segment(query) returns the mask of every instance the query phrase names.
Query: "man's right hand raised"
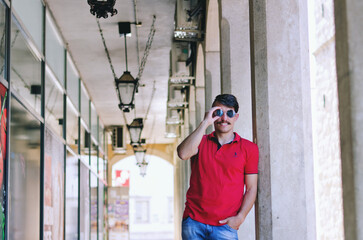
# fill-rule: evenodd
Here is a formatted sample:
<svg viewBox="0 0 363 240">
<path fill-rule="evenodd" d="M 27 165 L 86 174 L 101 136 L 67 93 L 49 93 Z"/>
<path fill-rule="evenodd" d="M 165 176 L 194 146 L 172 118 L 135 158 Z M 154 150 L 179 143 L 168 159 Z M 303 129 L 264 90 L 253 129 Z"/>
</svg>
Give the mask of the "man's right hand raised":
<svg viewBox="0 0 363 240">
<path fill-rule="evenodd" d="M 204 119 L 194 131 L 186 138 L 183 141 L 177 148 L 178 157 L 185 161 L 198 153 L 198 147 L 207 128 L 216 121 L 219 117 L 220 116 L 214 116 L 213 114 L 217 109 L 221 109 L 221 107 L 215 106 L 217 107 L 212 107 L 209 111 L 205 113 Z"/>
</svg>

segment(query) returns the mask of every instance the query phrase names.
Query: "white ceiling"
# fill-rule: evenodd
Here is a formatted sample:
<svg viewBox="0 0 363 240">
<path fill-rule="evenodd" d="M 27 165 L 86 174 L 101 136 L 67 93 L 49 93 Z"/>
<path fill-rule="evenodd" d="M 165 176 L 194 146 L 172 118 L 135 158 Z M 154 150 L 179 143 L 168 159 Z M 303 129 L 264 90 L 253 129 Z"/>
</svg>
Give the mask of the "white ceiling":
<svg viewBox="0 0 363 240">
<path fill-rule="evenodd" d="M 124 38 L 119 36 L 118 29 L 118 22 L 135 22 L 134 2 L 136 2 L 137 15 L 138 21 L 142 22 L 142 26 L 137 28 L 133 23 L 131 27 L 132 36 L 127 38 L 128 69 L 135 78 L 138 73 L 137 55 L 142 59 L 154 14 L 156 17 L 155 26 L 156 30 L 148 58 L 140 83 L 146 85 L 139 88 L 139 92 L 135 98 L 135 110 L 125 114 L 129 125 L 135 117 L 145 118 L 152 97 L 150 110 L 146 120 L 144 119 L 144 129 L 141 137 L 146 139 L 146 143 L 169 143 L 174 140 L 164 138 L 165 126 L 168 78 L 169 74 L 169 55 L 173 34 L 175 6 L 175 0 L 116 0 L 117 14 L 106 19 L 100 18 L 100 23 L 117 77 L 121 76 L 126 69 L 125 64 Z M 105 126 L 125 124 L 122 114 L 118 107 L 118 100 L 116 93 L 113 76 L 102 41 L 95 16 L 90 13 L 90 7 L 86 0 L 45 0 L 59 28 L 70 53 L 80 73 L 81 77 L 102 121 Z M 156 89 L 153 99 L 152 95 L 154 80 Z M 137 40 L 139 45 L 139 52 L 137 52 Z M 136 38 L 136 31 L 138 31 L 138 38 Z"/>
</svg>

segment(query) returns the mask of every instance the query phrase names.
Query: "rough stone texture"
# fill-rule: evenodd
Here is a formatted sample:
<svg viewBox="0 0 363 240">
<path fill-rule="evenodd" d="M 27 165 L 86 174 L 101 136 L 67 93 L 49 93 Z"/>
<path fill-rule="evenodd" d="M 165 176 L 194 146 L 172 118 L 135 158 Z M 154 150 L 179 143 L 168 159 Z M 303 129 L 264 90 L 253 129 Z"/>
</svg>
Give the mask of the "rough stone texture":
<svg viewBox="0 0 363 240">
<path fill-rule="evenodd" d="M 308 7 L 307 1 L 299 1 L 299 20 L 300 28 L 299 26 L 300 40 L 300 72 L 302 96 L 302 113 L 303 117 L 302 122 L 303 126 L 304 156 L 305 182 L 305 197 L 307 222 L 306 223 L 307 239 L 316 239 L 316 212 L 314 184 L 314 169 L 313 146 L 313 141 L 312 136 L 313 132 L 312 128 L 311 95 L 310 70 L 310 48 L 309 48 Z"/>
<path fill-rule="evenodd" d="M 239 113 L 241 118 L 236 123 L 236 130 L 245 138 L 252 140 L 252 114 L 251 79 L 250 51 L 249 16 L 249 2 L 246 0 L 221 0 L 221 61 L 222 93 L 231 93 L 235 95 L 239 102 L 240 108 Z"/>
<path fill-rule="evenodd" d="M 255 63 L 257 136 L 258 144 L 262 150 L 260 172 L 270 171 L 270 179 L 260 176 L 259 205 L 260 201 L 268 202 L 264 198 L 269 197 L 271 202 L 270 215 L 268 203 L 264 205 L 265 209 L 259 206 L 259 223 L 264 225 L 259 227 L 259 239 L 310 239 L 315 236 L 314 224 L 308 222 L 315 222 L 314 205 L 308 202 L 314 194 L 312 182 L 307 177 L 309 172 L 313 173 L 311 150 L 311 120 L 309 112 L 310 106 L 310 92 L 308 64 L 309 55 L 305 37 L 303 33 L 307 34 L 307 13 L 304 1 L 295 1 L 286 2 L 254 1 L 254 18 Z M 263 194 L 271 188 L 271 195 Z M 264 13 L 266 18 L 265 29 L 263 25 Z M 271 223 L 265 220 L 271 217 Z M 265 46 L 263 46 L 263 40 L 265 36 Z"/>
<path fill-rule="evenodd" d="M 341 167 L 339 129 L 339 121 L 337 87 L 335 60 L 335 33 L 333 7 L 333 1 L 326 1 L 320 0 L 315 1 L 311 9 L 314 13 L 312 28 L 310 32 L 311 37 L 312 63 L 311 77 L 312 83 L 312 103 L 314 151 L 314 165 L 316 210 L 317 239 L 344 239 L 343 226 L 342 191 L 341 176 Z"/>
<path fill-rule="evenodd" d="M 256 206 L 256 221 L 258 224 L 256 230 L 256 239 L 272 239 L 272 224 L 271 191 L 270 153 L 269 119 L 268 90 L 267 61 L 266 17 L 266 5 L 265 0 L 258 0 L 254 1 L 250 1 L 251 29 L 251 36 L 253 45 L 251 49 L 252 67 L 252 85 L 254 93 L 252 102 L 256 102 L 254 116 L 253 115 L 254 138 L 256 138 L 259 150 L 259 160 L 258 169 L 259 167 L 258 182 L 259 185 Z"/>
<path fill-rule="evenodd" d="M 213 101 L 216 96 L 221 93 L 221 78 L 220 61 L 220 57 L 219 18 L 219 5 L 217 0 L 209 0 L 207 4 L 207 18 L 206 25 L 205 48 L 205 110 L 208 111 L 211 107 Z M 206 132 L 210 134 L 213 130 L 213 127 L 209 126 Z"/>
<path fill-rule="evenodd" d="M 196 78 L 195 85 L 196 91 L 195 89 L 196 98 L 195 96 L 196 102 L 196 126 L 198 126 L 200 122 L 204 119 L 205 109 L 205 70 L 204 63 L 205 65 L 204 58 L 204 53 L 203 46 L 202 44 L 198 44 L 197 54 L 196 73 Z"/>
<path fill-rule="evenodd" d="M 239 102 L 239 118 L 235 125 L 235 131 L 239 133 L 242 137 L 252 141 L 252 110 L 251 87 L 250 49 L 249 20 L 249 2 L 246 0 L 220 0 L 221 24 L 221 72 L 222 84 L 221 82 L 222 93 L 230 93 L 235 95 Z M 240 228 L 238 234 L 240 239 L 249 240 L 255 239 L 255 209 L 252 208 L 246 219 Z"/>
<path fill-rule="evenodd" d="M 340 136 L 342 167 L 343 197 L 344 219 L 344 234 L 346 239 L 363 239 L 363 145 L 363 93 L 363 83 L 362 79 L 363 71 L 363 49 L 361 45 L 363 41 L 363 33 L 362 29 L 363 15 L 361 14 L 363 10 L 363 2 L 359 0 L 345 0 L 339 1 L 335 0 L 334 3 L 336 31 L 336 54 L 339 104 L 340 122 Z"/>
<path fill-rule="evenodd" d="M 265 0 L 257 0 L 255 1 L 250 1 L 251 29 L 251 36 L 253 45 L 251 49 L 252 66 L 251 70 L 252 80 L 252 87 L 255 92 L 253 95 L 253 102 L 255 102 L 255 110 L 253 118 L 254 138 L 257 138 L 257 143 L 259 147 L 259 183 L 257 200 L 256 205 L 256 221 L 258 224 L 256 230 L 256 239 L 272 239 L 272 223 L 271 190 L 270 156 L 269 118 L 268 89 L 267 63 L 266 22 L 266 5 Z"/>
</svg>

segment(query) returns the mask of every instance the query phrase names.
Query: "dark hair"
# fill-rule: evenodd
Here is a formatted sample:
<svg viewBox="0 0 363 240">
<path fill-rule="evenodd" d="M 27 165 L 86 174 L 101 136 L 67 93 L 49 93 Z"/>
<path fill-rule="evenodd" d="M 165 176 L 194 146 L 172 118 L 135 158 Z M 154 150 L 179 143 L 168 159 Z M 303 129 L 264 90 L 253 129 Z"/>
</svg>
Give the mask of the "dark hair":
<svg viewBox="0 0 363 240">
<path fill-rule="evenodd" d="M 235 96 L 231 94 L 221 94 L 217 96 L 216 97 L 212 105 L 213 106 L 217 103 L 219 103 L 228 107 L 233 108 L 234 108 L 235 112 L 237 113 L 239 109 L 239 105 L 237 100 Z"/>
</svg>

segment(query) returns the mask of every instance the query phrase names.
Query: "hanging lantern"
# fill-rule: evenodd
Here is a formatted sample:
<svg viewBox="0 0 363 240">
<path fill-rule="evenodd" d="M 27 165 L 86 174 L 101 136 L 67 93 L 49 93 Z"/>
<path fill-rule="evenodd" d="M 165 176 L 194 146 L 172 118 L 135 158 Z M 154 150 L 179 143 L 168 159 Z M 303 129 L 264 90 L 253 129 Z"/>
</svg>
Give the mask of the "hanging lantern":
<svg viewBox="0 0 363 240">
<path fill-rule="evenodd" d="M 134 78 L 128 70 L 127 53 L 127 35 L 131 33 L 130 22 L 119 22 L 118 24 L 119 28 L 119 32 L 120 36 L 123 36 L 125 41 L 125 56 L 126 70 L 123 74 L 119 79 L 115 79 L 116 89 L 118 95 L 119 101 L 119 108 L 125 112 L 131 111 L 129 110 L 134 108 L 134 97 L 136 90 L 137 92 L 138 84 L 138 78 L 134 79 Z"/>
<path fill-rule="evenodd" d="M 90 10 L 91 14 L 95 15 L 98 18 L 102 18 L 100 17 L 107 18 L 109 12 L 111 15 L 112 16 L 118 13 L 117 12 L 117 11 L 114 7 L 116 0 L 89 0 L 87 1 L 90 6 Z"/>
<path fill-rule="evenodd" d="M 144 159 L 142 163 L 141 164 L 140 166 L 139 164 L 140 170 L 140 174 L 143 178 L 146 174 L 146 173 L 149 162 L 148 158 L 144 157 Z"/>
<path fill-rule="evenodd" d="M 146 175 L 147 167 L 148 164 L 143 163 L 139 166 L 140 168 L 140 175 L 143 177 Z"/>
<path fill-rule="evenodd" d="M 143 164 L 146 151 L 146 149 L 142 150 L 134 151 L 135 156 L 136 160 L 136 164 L 140 167 Z"/>
<path fill-rule="evenodd" d="M 130 125 L 127 125 L 128 130 L 130 134 L 131 143 L 130 143 L 132 146 L 137 145 L 139 145 L 141 141 L 140 140 L 141 134 L 143 127 L 143 119 L 141 118 L 135 118 Z"/>
<path fill-rule="evenodd" d="M 118 95 L 119 101 L 119 108 L 125 112 L 129 112 L 130 110 L 134 108 L 134 97 L 137 87 L 138 83 L 138 79 L 134 79 L 130 72 L 126 71 L 122 75 L 119 79 L 115 79 L 116 89 Z"/>
</svg>

